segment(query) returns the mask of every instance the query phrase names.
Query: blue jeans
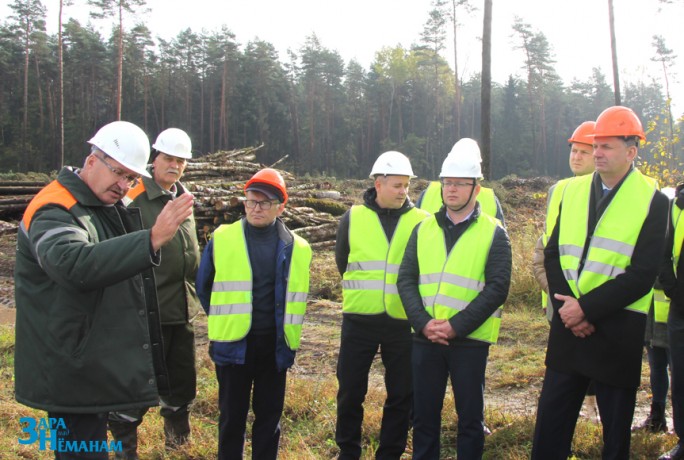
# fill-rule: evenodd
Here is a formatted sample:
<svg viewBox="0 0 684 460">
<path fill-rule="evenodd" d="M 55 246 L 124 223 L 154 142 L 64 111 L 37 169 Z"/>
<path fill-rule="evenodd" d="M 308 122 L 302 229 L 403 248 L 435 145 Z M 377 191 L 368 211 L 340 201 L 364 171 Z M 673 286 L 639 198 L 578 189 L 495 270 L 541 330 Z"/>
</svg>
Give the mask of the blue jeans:
<svg viewBox="0 0 684 460">
<path fill-rule="evenodd" d="M 431 459 L 438 460 L 440 456 L 441 415 L 448 377 L 450 378 L 458 417 L 457 434 L 457 458 L 462 459 L 481 459 L 484 447 L 484 391 L 485 375 L 489 346 L 440 345 L 423 341 L 414 341 L 413 348 L 414 411 L 413 426 L 413 459 Z"/>
</svg>

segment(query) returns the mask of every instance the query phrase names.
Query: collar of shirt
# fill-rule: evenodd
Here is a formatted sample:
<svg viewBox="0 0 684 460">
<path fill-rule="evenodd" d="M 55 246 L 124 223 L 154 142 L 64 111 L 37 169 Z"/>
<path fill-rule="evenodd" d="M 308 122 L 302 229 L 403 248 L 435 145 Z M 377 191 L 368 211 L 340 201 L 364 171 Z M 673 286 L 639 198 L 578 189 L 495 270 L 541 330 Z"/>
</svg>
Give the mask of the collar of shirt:
<svg viewBox="0 0 684 460">
<path fill-rule="evenodd" d="M 450 216 L 448 212 L 448 211 L 445 213 L 448 220 L 454 224 L 455 225 L 466 221 L 473 215 L 474 209 L 470 211 L 471 212 L 458 222 L 454 222 L 454 221 Z"/>
</svg>

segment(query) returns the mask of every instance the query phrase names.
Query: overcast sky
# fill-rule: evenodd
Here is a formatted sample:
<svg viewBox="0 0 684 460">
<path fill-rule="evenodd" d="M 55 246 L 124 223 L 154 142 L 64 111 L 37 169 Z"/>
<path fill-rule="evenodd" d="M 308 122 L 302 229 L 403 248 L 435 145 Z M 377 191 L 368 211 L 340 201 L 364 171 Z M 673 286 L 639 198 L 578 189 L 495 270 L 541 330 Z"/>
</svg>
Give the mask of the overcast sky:
<svg viewBox="0 0 684 460">
<path fill-rule="evenodd" d="M 346 62 L 354 58 L 367 69 L 376 54 L 383 46 L 401 45 L 407 48 L 418 41 L 433 0 L 347 0 L 335 2 L 328 0 L 146 0 L 150 11 L 143 19 L 154 35 L 169 39 L 185 28 L 190 28 L 197 32 L 217 30 L 224 24 L 236 35 L 236 40 L 243 45 L 255 37 L 272 43 L 280 53 L 281 62 L 287 60 L 287 49 L 299 50 L 308 35 L 315 33 L 324 47 L 338 51 Z M 612 75 L 607 0 L 493 0 L 493 80 L 503 84 L 509 75 L 524 76 L 522 53 L 513 49 L 518 43 L 512 35 L 514 16 L 519 16 L 535 30 L 546 35 L 556 59 L 556 69 L 567 85 L 575 78 L 586 80 L 594 67 L 600 67 L 612 86 Z M 674 5 L 662 5 L 656 0 L 614 0 L 618 54 L 622 85 L 629 81 L 654 79 L 663 84 L 663 70 L 649 59 L 653 56 L 652 35 L 657 34 L 664 36 L 667 45 L 677 56 L 678 65 L 670 77 L 670 88 L 678 115 L 684 110 L 684 88 L 680 80 L 684 74 L 684 40 L 681 35 L 684 24 L 684 1 Z M 480 70 L 482 18 L 482 1 L 472 0 L 480 8 L 469 15 L 461 11 L 459 35 L 459 71 L 465 77 Z M 59 0 L 43 0 L 48 10 L 48 31 L 55 33 Z M 84 22 L 88 21 L 84 0 L 76 0 L 76 6 L 65 8 L 65 17 L 73 16 Z M 110 26 L 98 21 L 104 36 L 109 36 Z M 446 58 L 453 64 L 452 47 L 446 51 Z M 0 5 L 0 12 L 8 7 Z"/>
</svg>

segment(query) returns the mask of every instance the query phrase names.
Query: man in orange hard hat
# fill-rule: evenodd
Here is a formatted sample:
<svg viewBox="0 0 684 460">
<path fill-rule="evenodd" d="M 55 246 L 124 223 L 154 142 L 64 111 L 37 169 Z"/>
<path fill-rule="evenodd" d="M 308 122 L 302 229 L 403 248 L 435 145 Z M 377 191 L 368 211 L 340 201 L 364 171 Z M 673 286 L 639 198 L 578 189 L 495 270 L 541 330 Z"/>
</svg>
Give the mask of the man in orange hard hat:
<svg viewBox="0 0 684 460">
<path fill-rule="evenodd" d="M 640 378 L 646 314 L 651 304 L 653 285 L 660 268 L 667 222 L 668 200 L 658 189 L 656 181 L 640 173 L 632 164 L 638 153 L 639 140 L 646 140 L 640 120 L 631 109 L 616 105 L 603 111 L 596 120 L 593 145 L 595 174 L 574 178 L 565 188 L 558 217 L 545 249 L 545 265 L 553 311 L 546 358 L 546 371 L 539 402 L 531 456 L 533 460 L 565 459 L 569 457 L 575 425 L 589 383 L 594 380 L 603 429 L 603 458 L 628 460 L 630 448 L 631 426 Z"/>
<path fill-rule="evenodd" d="M 309 269 L 312 255 L 311 248 L 305 240 L 290 231 L 279 217 L 283 213 L 288 197 L 285 181 L 278 171 L 267 168 L 259 171 L 244 185 L 246 218 L 228 225 L 221 225 L 214 233 L 202 256 L 196 283 L 199 298 L 208 316 L 208 334 L 210 341 L 210 355 L 215 364 L 219 388 L 219 459 L 243 459 L 246 422 L 251 400 L 255 418 L 252 427 L 252 459 L 277 459 L 280 434 L 280 420 L 284 405 L 287 371 L 294 363 L 296 352 L 299 348 L 309 286 Z"/>
</svg>

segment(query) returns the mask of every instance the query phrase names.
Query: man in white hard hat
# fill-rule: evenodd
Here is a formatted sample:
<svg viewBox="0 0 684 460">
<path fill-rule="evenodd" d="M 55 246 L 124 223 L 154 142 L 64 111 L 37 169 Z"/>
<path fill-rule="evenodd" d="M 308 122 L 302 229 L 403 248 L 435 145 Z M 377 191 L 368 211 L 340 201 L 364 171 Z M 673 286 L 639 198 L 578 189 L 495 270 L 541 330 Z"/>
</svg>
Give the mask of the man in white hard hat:
<svg viewBox="0 0 684 460">
<path fill-rule="evenodd" d="M 416 203 L 416 206 L 433 214 L 440 210 L 443 205 L 442 192 L 442 181 L 431 181 L 428 186 L 421 194 Z M 480 192 L 477 196 L 477 200 L 480 204 L 482 212 L 498 219 L 504 225 L 504 217 L 501 205 L 493 190 L 484 186 L 480 185 Z M 470 138 L 463 138 L 456 142 L 447 156 L 454 158 L 476 156 L 481 160 L 481 152 L 479 146 L 475 140 Z"/>
<path fill-rule="evenodd" d="M 337 233 L 336 250 L 336 262 L 343 279 L 343 316 L 340 349 L 337 367 L 338 380 L 336 442 L 340 449 L 339 459 L 358 459 L 362 455 L 361 430 L 363 418 L 363 404 L 367 392 L 369 370 L 379 348 L 385 370 L 385 384 L 387 395 L 384 407 L 376 458 L 399 459 L 405 450 L 412 402 L 411 353 L 411 333 L 404 309 L 396 289 L 397 272 L 406 243 L 414 226 L 428 216 L 427 212 L 415 208 L 408 196 L 410 179 L 415 177 L 409 159 L 398 151 L 388 151 L 378 156 L 370 174 L 375 184 L 364 193 L 364 204 L 353 206 L 341 219 Z"/>
<path fill-rule="evenodd" d="M 17 401 L 30 407 L 47 411 L 53 426 L 59 426 L 50 442 L 56 458 L 107 459 L 109 450 L 117 450 L 115 443 L 107 444 L 107 412 L 155 406 L 168 388 L 152 268 L 159 264 L 161 248 L 172 239 L 181 224 L 192 212 L 192 195 L 185 194 L 167 204 L 150 229 L 144 231 L 138 210 L 124 207 L 121 201 L 128 190 L 149 173 L 145 170 L 150 150 L 148 138 L 140 128 L 128 122 L 118 121 L 102 127 L 90 141 L 92 148 L 82 169 L 67 167 L 31 201 L 22 220 L 18 237 L 15 272 L 15 295 L 17 308 L 15 362 L 15 394 Z M 65 452 L 65 446 L 87 446 L 87 453 L 79 449 Z"/>
<path fill-rule="evenodd" d="M 413 459 L 442 459 L 440 448 L 441 415 L 447 382 L 450 378 L 458 417 L 457 438 L 457 458 L 482 459 L 485 433 L 484 418 L 484 385 L 489 346 L 497 342 L 503 304 L 508 294 L 511 275 L 511 248 L 507 233 L 498 220 L 482 212 L 477 197 L 480 191 L 481 168 L 479 155 L 460 155 L 447 157 L 440 172 L 444 206 L 435 214 L 421 222 L 412 232 L 399 270 L 398 289 L 410 323 L 415 332 L 412 356 L 414 397 L 413 430 Z"/>
<path fill-rule="evenodd" d="M 154 269 L 163 338 L 164 354 L 169 377 L 170 394 L 161 398 L 161 414 L 164 419 L 164 428 L 167 448 L 172 449 L 187 442 L 190 434 L 189 414 L 190 406 L 196 395 L 196 380 L 194 334 L 192 322 L 198 313 L 200 306 L 195 287 L 195 281 L 200 255 L 194 218 L 191 214 L 182 223 L 170 242 L 162 248 L 161 264 Z M 187 192 L 180 180 L 192 154 L 191 140 L 187 133 L 177 128 L 170 128 L 161 132 L 153 145 L 152 164 L 147 167 L 150 178 L 144 176 L 137 186 L 129 190 L 124 202 L 130 207 L 140 208 L 144 228 L 151 228 L 167 203 L 178 198 Z M 116 457 L 133 458 L 137 457 L 137 428 L 141 423 L 147 407 L 135 411 L 111 412 L 109 418 L 109 428 L 115 440 L 122 442 L 122 452 Z"/>
</svg>

